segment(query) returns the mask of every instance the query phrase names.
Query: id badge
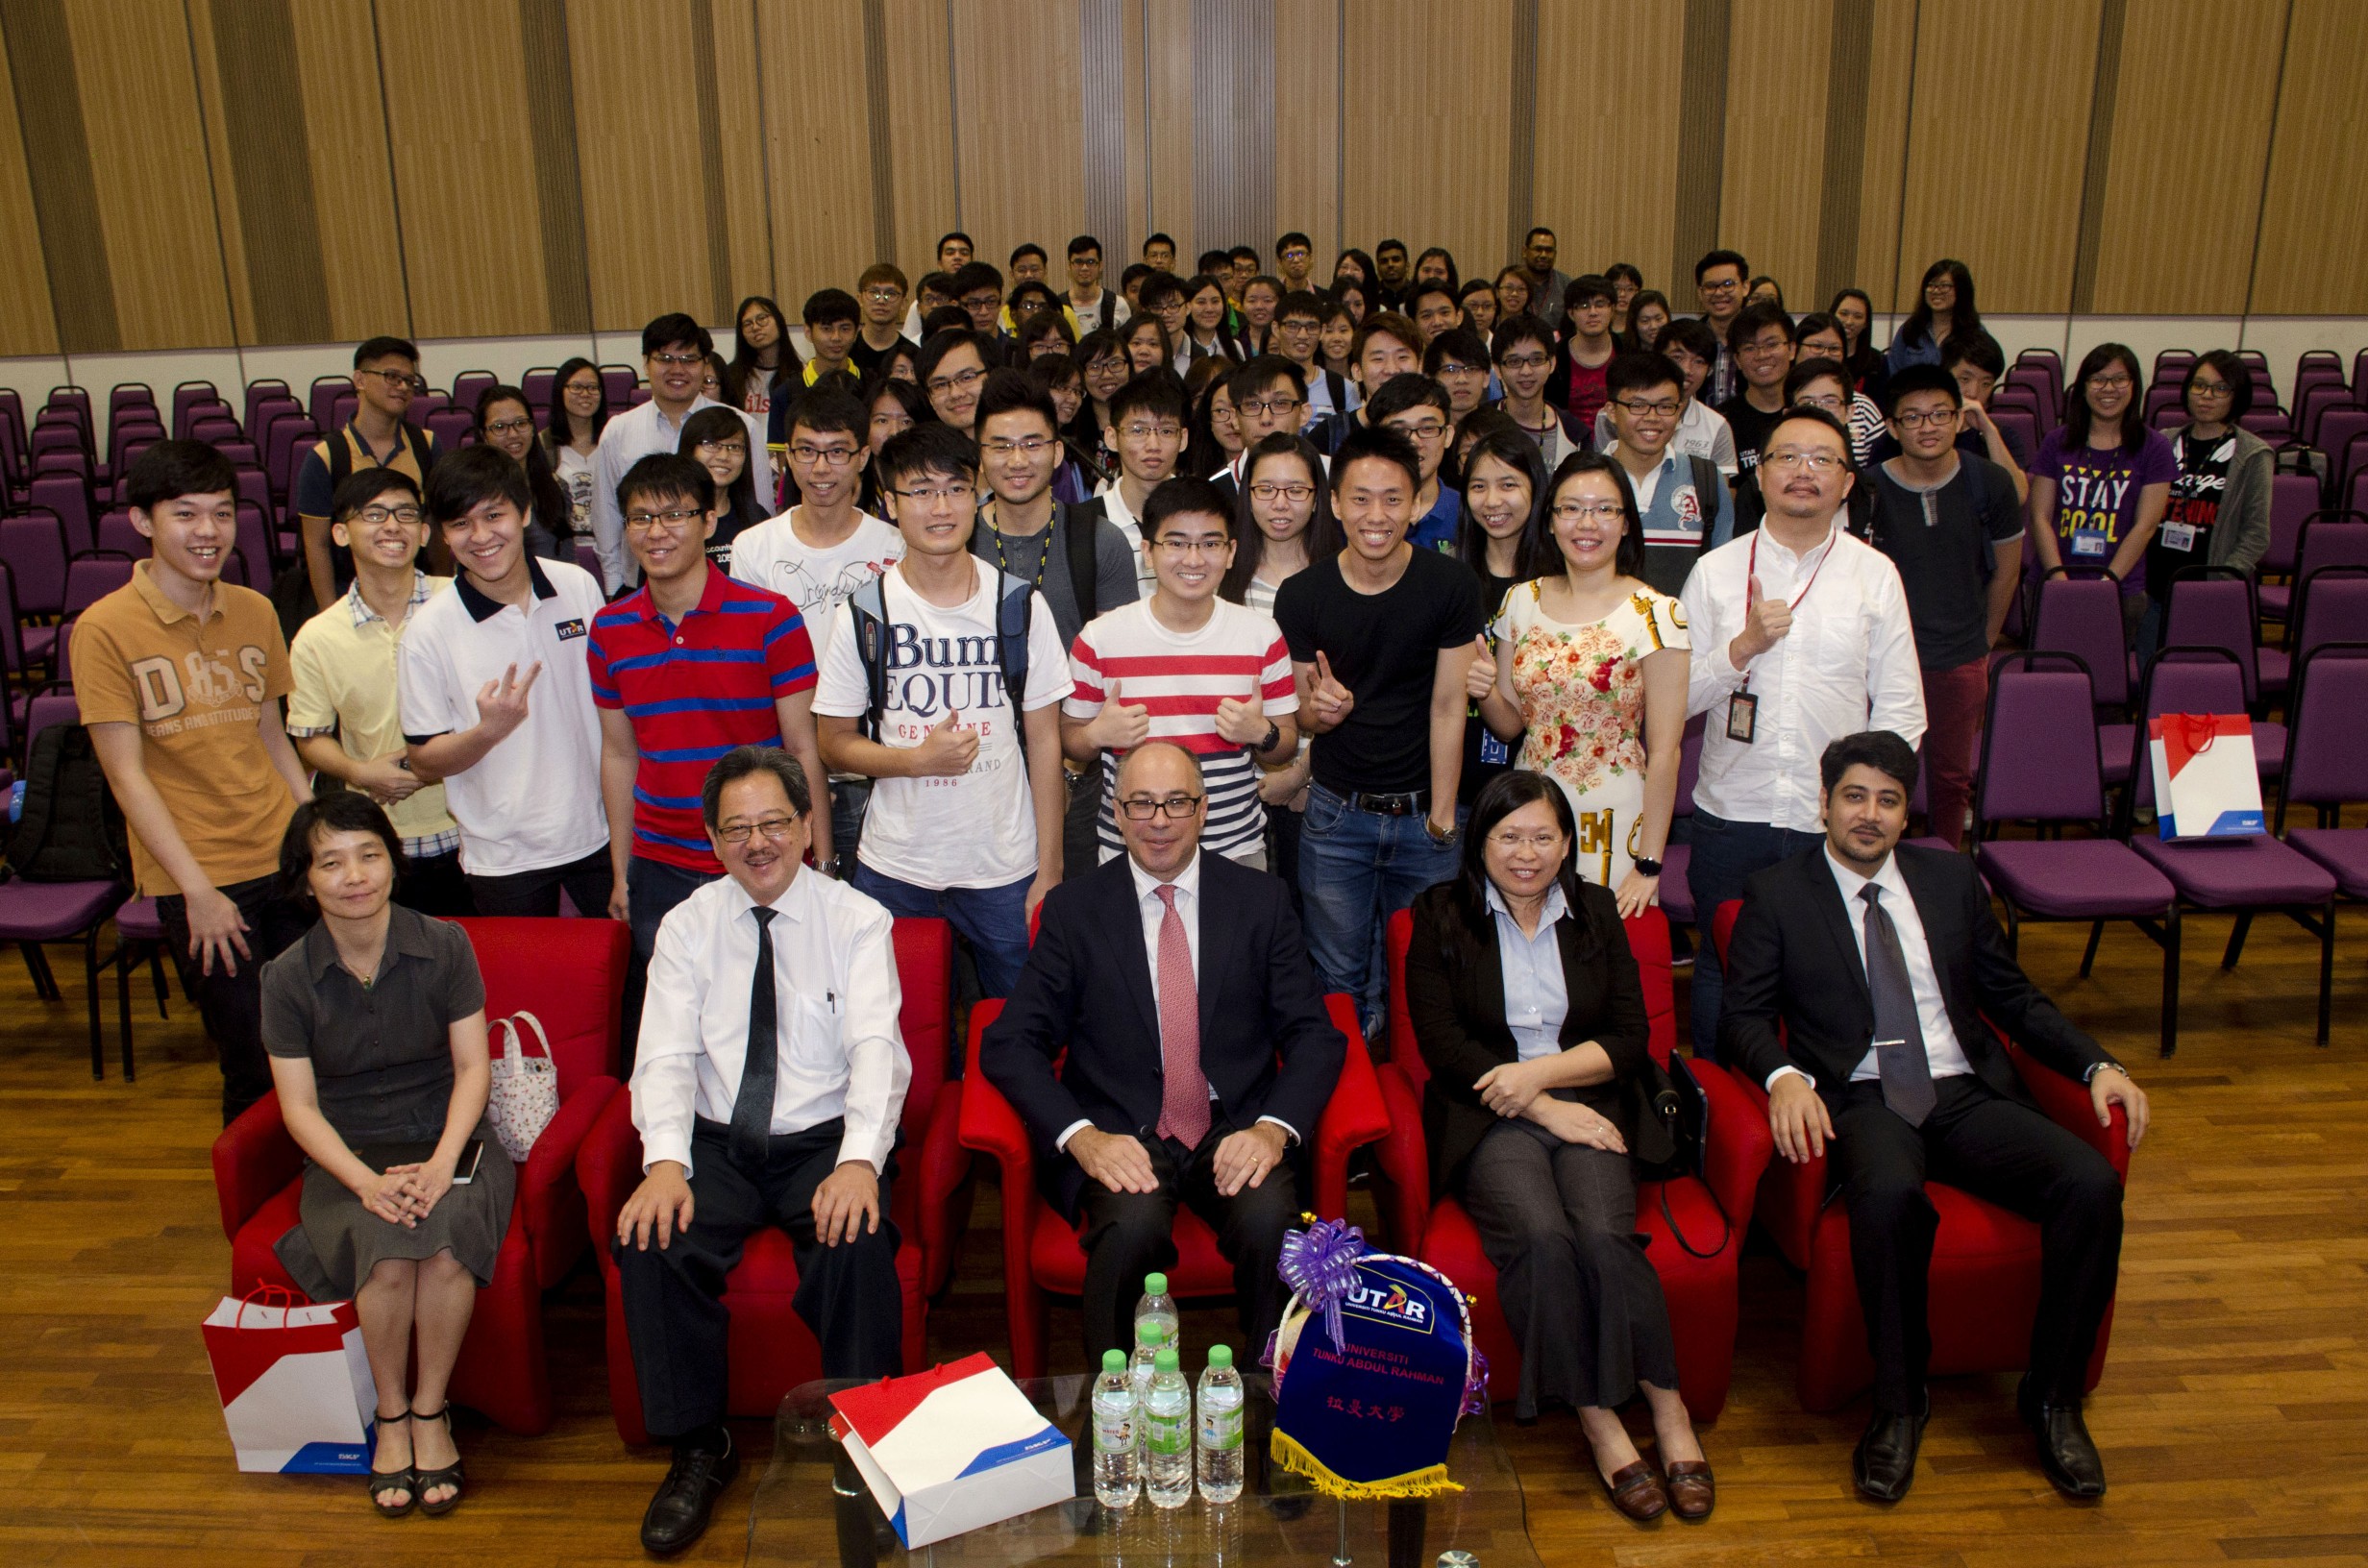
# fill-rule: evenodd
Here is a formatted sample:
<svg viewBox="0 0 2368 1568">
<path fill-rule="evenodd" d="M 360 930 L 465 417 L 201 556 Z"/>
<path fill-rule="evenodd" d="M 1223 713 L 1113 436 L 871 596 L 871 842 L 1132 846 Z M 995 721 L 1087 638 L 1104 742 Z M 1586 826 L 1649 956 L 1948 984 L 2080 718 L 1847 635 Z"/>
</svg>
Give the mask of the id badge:
<svg viewBox="0 0 2368 1568">
<path fill-rule="evenodd" d="M 1497 737 L 1483 725 L 1478 761 L 1483 765 L 1495 766 L 1508 764 L 1512 757 L 1511 746 Z"/>
<path fill-rule="evenodd" d="M 2072 552 L 2075 556 L 2088 558 L 2102 558 L 2109 552 L 2110 541 L 2103 529 L 2077 529 L 2072 536 Z"/>
<path fill-rule="evenodd" d="M 1726 717 L 1725 731 L 1728 739 L 1746 745 L 1753 744 L 1756 728 L 1757 697 L 1747 692 L 1739 691 L 1731 696 Z"/>
<path fill-rule="evenodd" d="M 2198 531 L 2192 524 L 2164 524 L 2158 535 L 2160 543 L 2165 550 L 2190 553 L 2194 548 Z"/>
</svg>

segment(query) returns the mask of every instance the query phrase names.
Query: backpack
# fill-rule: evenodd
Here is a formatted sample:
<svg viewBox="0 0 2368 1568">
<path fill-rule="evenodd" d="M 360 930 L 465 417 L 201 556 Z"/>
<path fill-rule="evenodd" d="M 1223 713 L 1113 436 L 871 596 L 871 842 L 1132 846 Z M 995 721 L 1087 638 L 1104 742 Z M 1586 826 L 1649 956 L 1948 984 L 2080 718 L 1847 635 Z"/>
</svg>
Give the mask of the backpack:
<svg viewBox="0 0 2368 1568">
<path fill-rule="evenodd" d="M 322 606 L 316 603 L 301 540 L 296 554 L 270 584 L 269 593 L 285 640 L 292 644 L 297 632 Z M 346 427 L 341 427 L 324 438 L 332 497 L 354 470 L 352 443 L 346 439 Z M 428 434 L 407 421 L 398 427 L 399 438 L 409 451 L 424 483 L 435 458 Z"/>
<path fill-rule="evenodd" d="M 1080 625 L 1093 621 L 1098 613 L 1098 537 L 1099 525 L 1108 518 L 1106 504 L 1098 495 L 1074 506 L 1058 506 L 1054 527 L 1066 523 L 1065 551 L 1073 593 L 1078 610 Z"/>
<path fill-rule="evenodd" d="M 126 881 L 129 850 L 125 820 L 103 772 L 86 729 L 80 724 L 61 723 L 46 727 L 32 741 L 21 817 L 7 843 L 9 870 L 29 882 Z"/>
<path fill-rule="evenodd" d="M 1690 479 L 1702 513 L 1701 536 L 1697 548 L 1697 553 L 1706 553 L 1712 549 L 1716 508 L 1714 502 L 1725 482 L 1714 462 L 1699 454 L 1688 454 Z"/>
<path fill-rule="evenodd" d="M 888 654 L 893 629 L 884 605 L 884 575 L 870 576 L 849 599 L 868 696 L 868 709 L 858 723 L 859 734 L 877 743 L 888 698 Z M 1027 747 L 1024 704 L 1028 669 L 1028 643 L 1035 592 L 1032 583 L 1010 573 L 999 572 L 997 622 L 999 668 L 1014 719 L 1014 727 L 1024 766 Z"/>
</svg>

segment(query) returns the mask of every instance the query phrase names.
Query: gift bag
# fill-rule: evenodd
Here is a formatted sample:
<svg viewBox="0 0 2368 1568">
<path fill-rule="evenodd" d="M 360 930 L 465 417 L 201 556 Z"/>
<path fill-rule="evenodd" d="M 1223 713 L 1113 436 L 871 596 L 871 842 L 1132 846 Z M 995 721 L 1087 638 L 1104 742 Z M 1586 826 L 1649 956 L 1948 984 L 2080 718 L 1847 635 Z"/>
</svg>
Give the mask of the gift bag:
<svg viewBox="0 0 2368 1568">
<path fill-rule="evenodd" d="M 2166 714 L 2149 721 L 2148 741 L 2159 839 L 2165 842 L 2261 836 L 2266 830 L 2250 718 L 2242 714 Z"/>
<path fill-rule="evenodd" d="M 492 1060 L 488 1111 L 499 1139 L 514 1164 L 524 1165 L 534 1142 L 555 1115 L 559 1105 L 556 1072 L 543 1026 L 532 1013 L 524 1012 L 494 1021 L 490 1028 L 503 1044 Z M 520 1024 L 531 1030 L 538 1043 L 539 1055 L 525 1055 L 520 1041 Z"/>
<path fill-rule="evenodd" d="M 244 1298 L 224 1297 L 202 1328 L 239 1470 L 254 1472 L 359 1474 L 368 1471 L 376 1391 L 352 1301 L 312 1304 L 279 1287 L 260 1287 Z M 262 1295 L 285 1298 L 284 1303 L 259 1302 Z"/>
</svg>

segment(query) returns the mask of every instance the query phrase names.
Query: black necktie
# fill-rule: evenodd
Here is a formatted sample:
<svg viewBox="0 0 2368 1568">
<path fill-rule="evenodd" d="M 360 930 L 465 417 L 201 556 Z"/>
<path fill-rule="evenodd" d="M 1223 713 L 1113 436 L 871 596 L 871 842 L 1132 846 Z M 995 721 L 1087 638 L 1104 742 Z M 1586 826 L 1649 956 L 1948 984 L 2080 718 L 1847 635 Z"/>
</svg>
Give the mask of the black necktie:
<svg viewBox="0 0 2368 1568">
<path fill-rule="evenodd" d="M 1895 926 L 1880 902 L 1880 889 L 1870 881 L 1860 894 L 1866 906 L 1863 923 L 1866 975 L 1874 1013 L 1879 1072 L 1886 1105 L 1912 1127 L 1920 1127 L 1937 1101 L 1912 989 Z"/>
<path fill-rule="evenodd" d="M 751 909 L 757 924 L 758 950 L 752 977 L 743 1073 L 729 1123 L 728 1147 L 734 1161 L 747 1170 L 761 1169 L 766 1162 L 774 1106 L 777 1052 L 777 1033 L 774 957 L 767 930 L 776 911 L 760 906 Z"/>
</svg>

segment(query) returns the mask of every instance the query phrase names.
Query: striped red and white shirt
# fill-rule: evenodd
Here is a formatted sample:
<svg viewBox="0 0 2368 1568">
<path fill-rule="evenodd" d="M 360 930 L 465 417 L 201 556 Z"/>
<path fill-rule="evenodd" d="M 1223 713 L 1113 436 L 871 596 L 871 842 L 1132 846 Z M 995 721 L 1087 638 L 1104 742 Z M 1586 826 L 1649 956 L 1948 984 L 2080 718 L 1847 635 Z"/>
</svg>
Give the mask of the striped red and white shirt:
<svg viewBox="0 0 2368 1568">
<path fill-rule="evenodd" d="M 1074 690 L 1063 705 L 1066 718 L 1090 721 L 1100 712 L 1115 683 L 1121 703 L 1147 706 L 1150 738 L 1174 742 L 1196 754 L 1202 768 L 1207 800 L 1202 847 L 1234 858 L 1256 856 L 1264 847 L 1265 816 L 1249 748 L 1227 741 L 1216 731 L 1218 702 L 1258 696 L 1269 718 L 1296 714 L 1296 698 L 1289 652 L 1273 618 L 1224 600 L 1213 600 L 1210 620 L 1196 632 L 1178 633 L 1158 622 L 1147 599 L 1102 614 L 1085 625 L 1072 647 L 1071 663 Z M 1113 807 L 1119 754 L 1104 752 L 1104 794 L 1098 834 L 1104 861 L 1123 852 Z"/>
</svg>

